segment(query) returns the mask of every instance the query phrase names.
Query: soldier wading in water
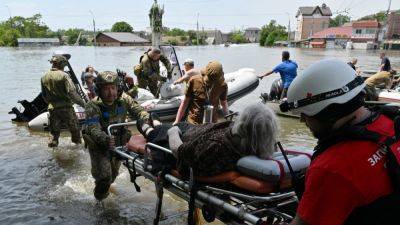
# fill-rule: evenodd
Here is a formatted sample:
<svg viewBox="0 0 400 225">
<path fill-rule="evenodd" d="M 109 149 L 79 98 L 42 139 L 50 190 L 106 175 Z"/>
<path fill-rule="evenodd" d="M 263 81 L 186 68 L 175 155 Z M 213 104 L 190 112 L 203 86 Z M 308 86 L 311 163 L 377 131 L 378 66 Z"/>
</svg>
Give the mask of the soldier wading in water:
<svg viewBox="0 0 400 225">
<path fill-rule="evenodd" d="M 88 146 L 90 155 L 92 168 L 91 171 L 95 181 L 94 195 L 97 200 L 102 200 L 108 196 L 109 192 L 109 188 L 116 178 L 118 174 L 120 163 L 116 158 L 109 150 L 117 146 L 122 146 L 126 144 L 130 137 L 130 133 L 128 129 L 124 127 L 120 129 L 116 129 L 111 137 L 107 135 L 106 130 L 110 124 L 125 122 L 128 113 L 131 117 L 143 119 L 147 122 L 149 118 L 149 114 L 136 102 L 129 96 L 118 91 L 118 78 L 115 72 L 106 71 L 99 74 L 96 80 L 97 91 L 98 97 L 96 97 L 87 104 L 85 109 L 86 115 L 86 121 L 84 127 L 84 132 L 83 136 L 85 141 Z M 160 124 L 158 120 L 153 120 L 153 124 Z"/>
<path fill-rule="evenodd" d="M 73 106 L 73 102 L 83 107 L 84 107 L 85 103 L 81 97 L 78 94 L 73 83 L 68 74 L 63 71 L 68 62 L 66 57 L 62 55 L 55 55 L 51 58 L 52 68 L 41 79 L 42 96 L 48 104 L 49 118 L 49 129 L 53 137 L 47 146 L 52 147 L 57 147 L 62 123 L 65 123 L 71 133 L 71 138 L 72 142 L 77 144 L 81 143 L 81 136 L 77 118 Z"/>
</svg>

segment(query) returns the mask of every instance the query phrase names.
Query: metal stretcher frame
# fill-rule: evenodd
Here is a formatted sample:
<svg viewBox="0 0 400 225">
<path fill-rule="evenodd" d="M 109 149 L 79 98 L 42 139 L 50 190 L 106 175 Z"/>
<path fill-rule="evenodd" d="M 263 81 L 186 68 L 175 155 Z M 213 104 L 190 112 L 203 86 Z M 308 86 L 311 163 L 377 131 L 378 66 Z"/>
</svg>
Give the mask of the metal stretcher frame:
<svg viewBox="0 0 400 225">
<path fill-rule="evenodd" d="M 229 224 L 272 224 L 277 221 L 290 221 L 294 217 L 277 209 L 281 206 L 292 204 L 297 202 L 297 197 L 293 191 L 278 193 L 272 193 L 264 195 L 256 195 L 239 192 L 216 187 L 210 184 L 207 185 L 203 185 L 195 192 L 195 206 L 203 210 L 203 216 L 206 217 L 205 213 L 212 214 L 210 221 L 216 218 L 225 221 L 222 217 L 226 218 L 227 215 L 234 218 Z M 191 188 L 190 182 L 181 179 L 169 173 L 156 175 L 149 172 L 147 163 L 149 159 L 147 155 L 139 154 L 128 150 L 124 145 L 110 150 L 117 154 L 120 159 L 124 161 L 124 165 L 131 171 L 133 169 L 136 174 L 150 180 L 155 183 L 158 196 L 155 219 L 153 224 L 159 224 L 163 193 L 162 189 L 166 189 L 184 200 L 189 202 L 190 198 Z M 171 150 L 152 143 L 148 143 L 144 146 L 147 153 L 150 146 L 166 153 L 172 154 Z M 111 135 L 111 129 L 116 127 L 132 125 L 132 122 L 109 125 L 107 131 Z M 222 195 L 224 199 L 218 197 Z"/>
</svg>

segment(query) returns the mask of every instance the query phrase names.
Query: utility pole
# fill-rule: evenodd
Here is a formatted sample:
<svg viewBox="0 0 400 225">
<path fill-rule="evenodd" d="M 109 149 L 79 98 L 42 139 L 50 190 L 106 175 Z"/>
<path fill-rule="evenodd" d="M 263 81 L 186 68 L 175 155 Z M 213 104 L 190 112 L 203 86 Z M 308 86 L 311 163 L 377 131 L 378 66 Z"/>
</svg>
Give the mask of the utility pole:
<svg viewBox="0 0 400 225">
<path fill-rule="evenodd" d="M 287 11 L 286 13 L 288 16 L 288 35 L 287 39 L 288 47 L 290 46 L 290 36 L 291 32 L 290 25 L 290 15 Z"/>
<path fill-rule="evenodd" d="M 7 5 L 4 6 L 7 7 L 9 15 L 10 21 L 12 18 L 11 11 L 9 6 Z"/>
<path fill-rule="evenodd" d="M 197 13 L 197 24 L 196 39 L 196 44 L 199 45 L 199 13 Z"/>
<path fill-rule="evenodd" d="M 93 36 L 94 46 L 97 46 L 96 39 L 96 34 L 95 21 L 93 12 L 90 10 L 88 11 L 91 13 L 93 21 Z"/>
</svg>

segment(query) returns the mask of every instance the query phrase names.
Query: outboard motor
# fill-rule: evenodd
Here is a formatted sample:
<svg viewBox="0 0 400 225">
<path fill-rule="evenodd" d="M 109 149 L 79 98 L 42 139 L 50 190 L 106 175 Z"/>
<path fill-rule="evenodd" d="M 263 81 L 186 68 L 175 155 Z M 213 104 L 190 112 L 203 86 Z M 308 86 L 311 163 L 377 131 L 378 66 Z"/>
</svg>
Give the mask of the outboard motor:
<svg viewBox="0 0 400 225">
<path fill-rule="evenodd" d="M 262 93 L 260 97 L 264 103 L 268 101 L 276 101 L 280 100 L 281 95 L 283 90 L 282 80 L 279 78 L 272 83 L 269 94 L 265 93 Z"/>
</svg>

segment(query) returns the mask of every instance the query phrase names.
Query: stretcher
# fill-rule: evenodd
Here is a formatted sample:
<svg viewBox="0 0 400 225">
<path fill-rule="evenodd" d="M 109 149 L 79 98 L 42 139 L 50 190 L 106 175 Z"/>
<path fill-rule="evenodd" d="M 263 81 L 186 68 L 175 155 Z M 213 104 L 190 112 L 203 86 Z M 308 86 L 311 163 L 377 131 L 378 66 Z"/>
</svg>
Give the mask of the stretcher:
<svg viewBox="0 0 400 225">
<path fill-rule="evenodd" d="M 292 185 L 292 176 L 289 170 L 293 171 L 297 176 L 304 175 L 306 169 L 311 161 L 312 152 L 294 151 L 287 150 L 285 155 L 277 153 L 268 160 L 263 160 L 253 156 L 245 157 L 239 160 L 236 171 L 230 171 L 211 177 L 194 177 L 190 168 L 190 178 L 186 180 L 181 177 L 178 171 L 171 169 L 163 170 L 155 174 L 151 172 L 151 161 L 150 148 L 159 150 L 168 154 L 172 154 L 171 150 L 152 143 L 147 143 L 144 137 L 140 135 L 133 135 L 126 146 L 116 147 L 113 151 L 129 171 L 131 180 L 138 192 L 141 192 L 140 187 L 136 182 L 136 177 L 141 176 L 154 182 L 157 195 L 157 202 L 153 224 L 158 224 L 161 219 L 161 212 L 164 189 L 165 189 L 188 202 L 188 224 L 194 224 L 194 209 L 199 207 L 205 220 L 210 223 L 216 219 L 228 224 L 276 224 L 280 222 L 290 222 L 294 216 L 298 201 Z M 128 125 L 131 123 L 111 124 L 107 131 L 110 132 L 115 127 Z M 284 155 L 290 163 L 286 165 Z"/>
</svg>

